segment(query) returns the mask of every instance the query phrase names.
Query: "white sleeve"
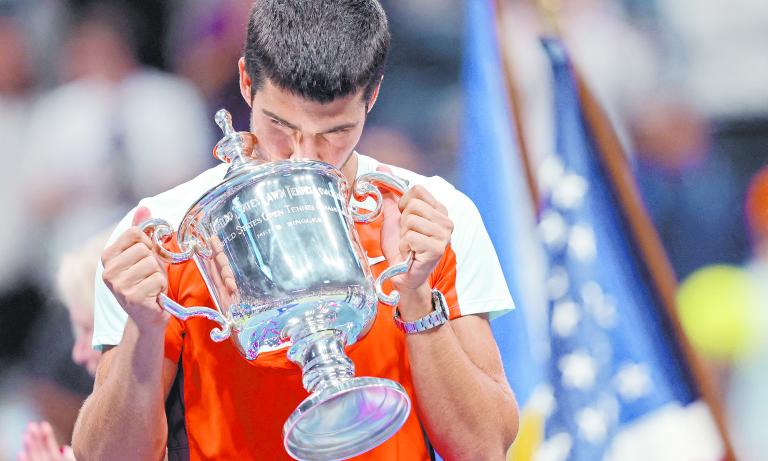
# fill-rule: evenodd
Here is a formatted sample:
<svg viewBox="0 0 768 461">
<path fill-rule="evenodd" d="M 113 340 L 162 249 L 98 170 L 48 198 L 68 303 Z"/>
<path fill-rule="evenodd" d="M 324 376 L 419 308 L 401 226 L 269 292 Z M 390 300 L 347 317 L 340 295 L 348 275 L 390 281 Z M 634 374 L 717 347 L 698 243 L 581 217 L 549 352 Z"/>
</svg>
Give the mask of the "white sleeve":
<svg viewBox="0 0 768 461">
<path fill-rule="evenodd" d="M 457 201 L 449 208 L 449 217 L 454 221 L 454 230 L 451 240 L 451 246 L 456 256 L 456 279 L 455 286 L 461 315 L 489 313 L 491 320 L 511 310 L 515 307 L 496 253 L 478 210 L 472 201 L 459 191 Z"/>
<path fill-rule="evenodd" d="M 92 343 L 93 349 L 102 350 L 104 346 L 113 346 L 119 344 L 128 318 L 127 314 L 123 309 L 103 280 L 102 276 L 104 268 L 100 260 L 95 275 L 94 322 Z M 131 226 L 133 216 L 136 209 L 134 208 L 119 222 L 109 239 L 107 244 L 114 242 L 118 236 Z"/>
</svg>

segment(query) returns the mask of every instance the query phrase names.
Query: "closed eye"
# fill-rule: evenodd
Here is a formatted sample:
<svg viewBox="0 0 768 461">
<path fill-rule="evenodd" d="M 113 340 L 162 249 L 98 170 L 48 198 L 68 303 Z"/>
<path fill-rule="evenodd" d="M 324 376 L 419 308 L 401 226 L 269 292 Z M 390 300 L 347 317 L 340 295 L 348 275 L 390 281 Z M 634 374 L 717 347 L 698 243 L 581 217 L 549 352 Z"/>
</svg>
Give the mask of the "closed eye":
<svg viewBox="0 0 768 461">
<path fill-rule="evenodd" d="M 344 133 L 349 132 L 351 128 L 347 127 L 345 128 L 340 128 L 328 131 L 326 134 L 331 134 Z"/>
</svg>

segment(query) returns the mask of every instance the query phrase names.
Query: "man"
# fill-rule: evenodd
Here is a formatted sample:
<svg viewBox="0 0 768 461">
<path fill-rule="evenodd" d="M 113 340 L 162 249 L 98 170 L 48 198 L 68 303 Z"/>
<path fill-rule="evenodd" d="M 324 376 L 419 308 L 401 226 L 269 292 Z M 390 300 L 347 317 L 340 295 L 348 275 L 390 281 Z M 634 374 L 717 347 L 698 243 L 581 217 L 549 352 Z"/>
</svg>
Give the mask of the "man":
<svg viewBox="0 0 768 461">
<path fill-rule="evenodd" d="M 104 288 L 97 290 L 94 345 L 105 349 L 97 374 L 94 391 L 83 407 L 75 429 L 73 444 L 78 460 L 160 459 L 167 444 L 169 459 L 289 459 L 282 446 L 281 425 L 307 394 L 301 384 L 301 370 L 286 360 L 284 350 L 263 354 L 251 363 L 242 358 L 230 342 L 214 344 L 207 335 L 212 325 L 204 320 L 179 322 L 160 309 L 156 296 L 164 291 L 185 306 L 213 304 L 194 264 L 186 263 L 165 268 L 152 253 L 150 240 L 134 226 L 153 214 L 177 225 L 190 204 L 224 177 L 224 164 L 175 189 L 146 200 L 123 220 L 102 256 Z M 383 220 L 356 227 L 369 258 L 385 256 L 389 264 L 399 263 L 410 250 L 416 254 L 411 270 L 393 281 L 402 296 L 398 308 L 402 320 L 409 323 L 433 313 L 432 288 L 446 295 L 451 321 L 412 335 L 395 328 L 392 309 L 379 305 L 378 318 L 368 335 L 348 351 L 359 376 L 374 376 L 397 380 L 408 392 L 416 406 L 399 433 L 359 459 L 394 460 L 429 460 L 429 442 L 446 459 L 502 459 L 517 430 L 517 408 L 490 331 L 486 313 L 513 308 L 496 256 L 474 205 L 441 178 L 427 178 L 393 167 L 393 172 L 415 184 L 403 198 L 386 197 Z M 261 1 L 255 3 L 250 18 L 244 56 L 238 64 L 242 95 L 251 107 L 251 129 L 260 153 L 272 159 L 313 158 L 338 166 L 349 180 L 382 167 L 374 159 L 355 153 L 367 114 L 376 101 L 389 44 L 386 16 L 376 0 Z M 374 273 L 379 273 L 386 264 L 373 264 Z"/>
</svg>

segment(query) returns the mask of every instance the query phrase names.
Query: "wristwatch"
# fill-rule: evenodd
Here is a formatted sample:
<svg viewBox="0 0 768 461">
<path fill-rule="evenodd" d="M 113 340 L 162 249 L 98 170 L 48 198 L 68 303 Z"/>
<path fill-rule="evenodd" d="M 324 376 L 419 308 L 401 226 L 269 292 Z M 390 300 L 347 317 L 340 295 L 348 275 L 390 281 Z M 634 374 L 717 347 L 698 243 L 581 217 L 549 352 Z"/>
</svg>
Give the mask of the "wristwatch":
<svg viewBox="0 0 768 461">
<path fill-rule="evenodd" d="M 399 310 L 395 309 L 394 322 L 398 329 L 407 334 L 413 334 L 426 331 L 444 324 L 449 320 L 449 313 L 446 301 L 444 296 L 438 289 L 432 289 L 432 306 L 434 310 L 430 313 L 419 319 L 412 322 L 406 322 L 401 320 Z"/>
</svg>

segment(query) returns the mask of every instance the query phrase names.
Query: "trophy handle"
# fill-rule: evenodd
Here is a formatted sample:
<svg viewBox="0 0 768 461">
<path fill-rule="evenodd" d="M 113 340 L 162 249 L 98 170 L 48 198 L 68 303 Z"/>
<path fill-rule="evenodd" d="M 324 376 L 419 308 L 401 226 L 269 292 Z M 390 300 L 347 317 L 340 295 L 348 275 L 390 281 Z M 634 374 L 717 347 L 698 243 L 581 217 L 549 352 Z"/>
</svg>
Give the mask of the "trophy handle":
<svg viewBox="0 0 768 461">
<path fill-rule="evenodd" d="M 390 306 L 396 306 L 400 299 L 400 295 L 397 290 L 393 290 L 389 295 L 385 294 L 382 288 L 382 284 L 386 281 L 396 276 L 407 272 L 413 263 L 414 255 L 412 250 L 404 262 L 389 267 L 381 273 L 375 282 L 375 287 L 378 298 L 381 302 Z"/>
<path fill-rule="evenodd" d="M 356 199 L 363 200 L 368 197 L 373 197 L 375 201 L 374 210 L 368 213 L 360 213 L 356 206 L 351 207 L 351 215 L 356 222 L 369 223 L 377 219 L 381 212 L 383 200 L 381 188 L 403 195 L 408 191 L 409 187 L 408 181 L 390 174 L 381 172 L 371 172 L 362 175 L 356 179 L 353 195 Z M 388 295 L 383 292 L 382 285 L 385 281 L 408 271 L 413 263 L 414 253 L 410 252 L 406 260 L 402 263 L 391 266 L 381 273 L 375 282 L 375 287 L 379 300 L 383 303 L 395 307 L 399 301 L 400 296 L 398 291 L 394 290 Z"/>
<path fill-rule="evenodd" d="M 369 223 L 375 220 L 380 215 L 383 202 L 381 188 L 403 195 L 409 190 L 409 186 L 408 181 L 394 176 L 387 173 L 377 171 L 363 174 L 358 177 L 353 190 L 353 194 L 356 199 L 361 201 L 368 197 L 372 197 L 376 200 L 374 210 L 368 213 L 360 213 L 358 207 L 354 205 L 350 207 L 351 215 L 356 222 Z"/>
<path fill-rule="evenodd" d="M 175 264 L 187 261 L 193 256 L 195 249 L 195 245 L 190 246 L 179 253 L 170 251 L 165 248 L 163 244 L 169 241 L 174 233 L 172 228 L 168 222 L 164 220 L 156 218 L 152 218 L 144 222 L 140 225 L 140 230 L 149 236 L 153 240 L 154 246 L 159 255 L 167 262 Z M 181 247 L 181 241 L 178 246 Z"/>
<path fill-rule="evenodd" d="M 216 342 L 221 342 L 228 338 L 231 333 L 231 325 L 219 311 L 204 307 L 184 307 L 172 300 L 166 295 L 161 293 L 158 297 L 158 301 L 162 308 L 178 319 L 183 321 L 193 317 L 203 317 L 216 322 L 222 327 L 220 328 L 213 328 L 210 333 L 211 339 Z"/>
<path fill-rule="evenodd" d="M 155 247 L 162 258 L 168 262 L 174 264 L 180 263 L 189 260 L 197 251 L 205 256 L 208 250 L 195 239 L 186 249 L 179 253 L 173 252 L 166 249 L 163 244 L 171 239 L 174 231 L 167 221 L 153 217 L 140 225 L 140 230 L 152 238 Z M 158 302 L 163 309 L 178 319 L 183 321 L 193 317 L 204 317 L 218 323 L 222 327 L 211 330 L 210 336 L 215 342 L 220 342 L 228 338 L 231 332 L 231 325 L 219 311 L 204 307 L 194 307 L 186 308 L 175 302 L 162 292 L 158 297 Z"/>
</svg>

